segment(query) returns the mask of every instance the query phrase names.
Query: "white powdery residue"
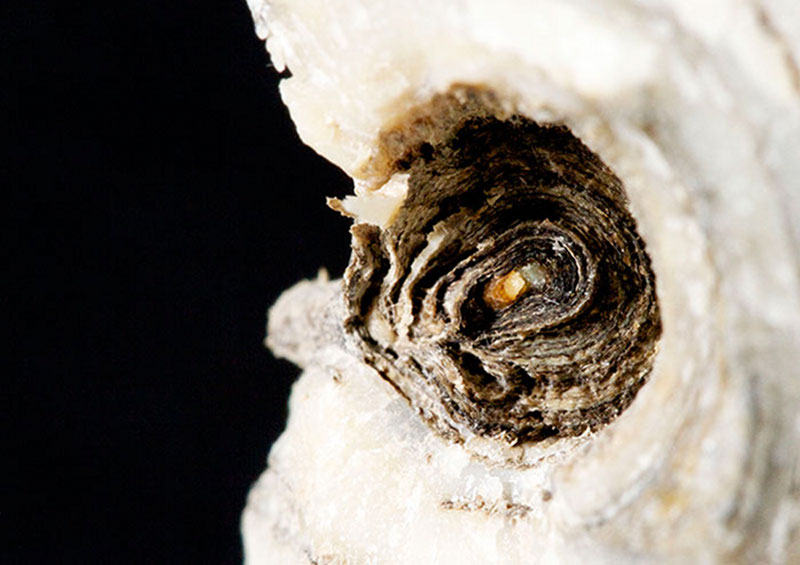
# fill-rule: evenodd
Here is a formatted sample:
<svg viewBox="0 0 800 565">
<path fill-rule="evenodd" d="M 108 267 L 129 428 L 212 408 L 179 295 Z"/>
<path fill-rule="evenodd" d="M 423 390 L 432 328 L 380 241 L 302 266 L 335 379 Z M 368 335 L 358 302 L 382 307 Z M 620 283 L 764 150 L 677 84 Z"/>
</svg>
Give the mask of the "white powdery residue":
<svg viewBox="0 0 800 565">
<path fill-rule="evenodd" d="M 587 10 L 583 4 L 560 1 L 542 1 L 525 4 L 511 0 L 488 2 L 475 0 L 467 3 L 474 36 L 489 48 L 524 55 L 527 64 L 542 70 L 547 77 L 572 92 L 578 92 L 588 98 L 603 99 L 647 85 L 658 76 L 657 65 L 658 50 L 655 43 L 635 27 L 620 21 L 614 21 L 601 10 Z"/>
<path fill-rule="evenodd" d="M 402 206 L 408 190 L 408 174 L 395 174 L 382 186 L 376 190 L 365 189 L 364 183 L 356 184 L 356 196 L 348 196 L 340 202 L 342 209 L 348 214 L 355 218 L 356 222 L 365 222 L 385 229 L 389 226 Z"/>
</svg>

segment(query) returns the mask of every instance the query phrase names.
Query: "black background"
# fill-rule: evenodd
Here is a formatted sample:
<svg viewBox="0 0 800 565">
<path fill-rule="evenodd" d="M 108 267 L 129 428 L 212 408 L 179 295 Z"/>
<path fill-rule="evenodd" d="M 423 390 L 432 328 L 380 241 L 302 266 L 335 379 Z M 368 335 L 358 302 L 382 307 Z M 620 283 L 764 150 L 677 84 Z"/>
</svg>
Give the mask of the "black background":
<svg viewBox="0 0 800 565">
<path fill-rule="evenodd" d="M 2 10 L 3 75 L 0 101 L 10 148 L 2 158 L 2 184 L 10 196 L 4 230 L 9 257 L 4 308 L 9 314 L 7 345 L 10 363 L 2 393 L 3 475 L 0 505 L 0 563 L 238 563 L 241 559 L 239 520 L 249 487 L 264 468 L 269 446 L 284 427 L 288 391 L 299 370 L 263 349 L 265 311 L 284 288 L 326 266 L 338 277 L 348 261 L 348 222 L 325 207 L 324 196 L 341 196 L 351 189 L 346 175 L 301 144 L 277 91 L 280 78 L 255 34 L 245 0 L 133 2 L 8 2 Z"/>
</svg>

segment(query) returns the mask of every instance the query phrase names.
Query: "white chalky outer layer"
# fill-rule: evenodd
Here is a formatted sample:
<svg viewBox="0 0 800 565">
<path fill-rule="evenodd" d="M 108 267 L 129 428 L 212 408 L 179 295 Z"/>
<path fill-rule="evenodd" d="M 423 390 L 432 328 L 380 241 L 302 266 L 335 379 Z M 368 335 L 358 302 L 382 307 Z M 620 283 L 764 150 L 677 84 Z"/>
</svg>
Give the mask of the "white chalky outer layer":
<svg viewBox="0 0 800 565">
<path fill-rule="evenodd" d="M 253 489 L 242 523 L 247 563 L 581 563 L 764 561 L 789 562 L 800 559 L 798 449 L 800 445 L 800 267 L 800 4 L 793 1 L 525 1 L 251 0 L 258 33 L 266 39 L 275 66 L 293 72 L 280 88 L 303 140 L 356 178 L 356 194 L 367 195 L 376 186 L 367 166 L 380 131 L 408 109 L 456 83 L 480 84 L 493 90 L 513 108 L 537 120 L 564 122 L 623 180 L 656 274 L 664 331 L 653 375 L 623 416 L 597 434 L 545 448 L 525 447 L 511 454 L 498 445 L 449 446 L 430 431 L 388 384 L 344 351 L 337 334 L 337 282 L 304 282 L 285 294 L 271 312 L 270 343 L 274 350 L 306 367 L 292 394 L 287 430 L 272 448 L 268 469 Z"/>
</svg>

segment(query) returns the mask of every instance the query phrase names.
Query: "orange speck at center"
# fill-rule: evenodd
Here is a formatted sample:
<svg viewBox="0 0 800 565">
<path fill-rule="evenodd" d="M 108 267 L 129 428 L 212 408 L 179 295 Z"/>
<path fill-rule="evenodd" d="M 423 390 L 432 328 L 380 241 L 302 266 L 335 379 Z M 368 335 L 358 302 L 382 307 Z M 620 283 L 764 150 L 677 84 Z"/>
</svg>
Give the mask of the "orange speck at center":
<svg viewBox="0 0 800 565">
<path fill-rule="evenodd" d="M 513 304 L 529 288 L 529 284 L 525 277 L 517 270 L 513 270 L 508 273 L 491 281 L 485 288 L 483 298 L 486 304 L 495 310 L 499 310 Z"/>
</svg>

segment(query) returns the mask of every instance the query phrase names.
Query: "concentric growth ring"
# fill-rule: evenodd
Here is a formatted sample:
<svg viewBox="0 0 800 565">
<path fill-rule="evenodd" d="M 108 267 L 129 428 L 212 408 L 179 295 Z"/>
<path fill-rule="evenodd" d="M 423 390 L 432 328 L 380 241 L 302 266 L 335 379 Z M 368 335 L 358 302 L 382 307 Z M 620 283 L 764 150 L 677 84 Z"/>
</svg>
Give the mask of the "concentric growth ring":
<svg viewBox="0 0 800 565">
<path fill-rule="evenodd" d="M 579 435 L 611 421 L 631 403 L 651 369 L 661 328 L 653 273 L 620 182 L 607 167 L 564 127 L 539 125 L 523 116 L 502 117 L 484 116 L 465 117 L 434 143 L 412 149 L 395 171 L 408 173 L 408 192 L 401 208 L 388 226 L 355 225 L 353 257 L 345 277 L 348 332 L 361 355 L 413 405 L 436 431 L 458 440 L 474 434 L 516 443 Z"/>
</svg>

